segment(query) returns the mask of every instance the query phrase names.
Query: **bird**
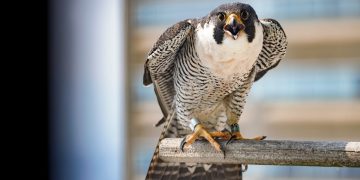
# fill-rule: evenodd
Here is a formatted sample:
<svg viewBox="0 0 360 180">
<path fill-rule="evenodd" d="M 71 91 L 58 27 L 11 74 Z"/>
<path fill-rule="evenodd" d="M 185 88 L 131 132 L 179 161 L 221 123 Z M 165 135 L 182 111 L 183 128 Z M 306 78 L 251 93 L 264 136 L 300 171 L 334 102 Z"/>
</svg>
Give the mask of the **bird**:
<svg viewBox="0 0 360 180">
<path fill-rule="evenodd" d="M 279 22 L 272 18 L 259 19 L 253 7 L 244 3 L 236 2 L 219 5 L 204 17 L 183 20 L 166 29 L 153 46 L 149 52 L 144 65 L 143 83 L 146 87 L 152 84 L 163 116 L 156 126 L 164 125 L 158 142 L 166 138 L 184 138 L 179 147 L 183 151 L 198 139 L 205 139 L 219 152 L 225 152 L 225 148 L 216 139 L 224 139 L 229 141 L 249 139 L 254 140 L 263 140 L 267 136 L 258 136 L 251 138 L 246 138 L 240 133 L 239 122 L 249 92 L 254 82 L 258 81 L 270 70 L 277 66 L 285 56 L 288 42 L 284 31 Z M 159 143 L 158 143 L 152 158 L 147 172 L 146 179 L 189 179 L 193 178 L 218 179 L 240 179 L 242 166 L 234 164 L 172 163 L 162 161 L 159 157 Z"/>
</svg>

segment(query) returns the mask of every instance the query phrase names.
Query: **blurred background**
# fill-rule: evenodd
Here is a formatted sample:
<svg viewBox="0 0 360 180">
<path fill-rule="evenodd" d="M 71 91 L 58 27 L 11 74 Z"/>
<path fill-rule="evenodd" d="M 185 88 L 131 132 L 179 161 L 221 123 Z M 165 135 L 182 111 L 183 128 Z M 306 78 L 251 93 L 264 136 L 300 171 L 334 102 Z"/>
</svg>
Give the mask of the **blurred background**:
<svg viewBox="0 0 360 180">
<path fill-rule="evenodd" d="M 177 22 L 188 18 L 203 17 L 218 5 L 234 1 L 200 0 L 135 0 L 131 1 L 109 0 L 64 0 L 60 2 L 53 0 L 50 7 L 51 83 L 51 107 L 50 142 L 52 179 L 144 179 L 149 163 L 157 142 L 161 129 L 153 126 L 162 116 L 152 87 L 143 87 L 142 82 L 143 64 L 150 49 L 157 39 L 166 28 Z M 360 141 L 360 0 L 304 0 L 300 1 L 292 0 L 242 1 L 249 4 L 256 10 L 259 18 L 273 18 L 279 20 L 287 35 L 289 44 L 285 59 L 252 87 L 240 123 L 244 136 L 267 135 L 268 139 L 343 141 Z M 245 180 L 270 179 L 360 179 L 360 168 L 335 168 L 251 165 L 244 175 Z"/>
</svg>

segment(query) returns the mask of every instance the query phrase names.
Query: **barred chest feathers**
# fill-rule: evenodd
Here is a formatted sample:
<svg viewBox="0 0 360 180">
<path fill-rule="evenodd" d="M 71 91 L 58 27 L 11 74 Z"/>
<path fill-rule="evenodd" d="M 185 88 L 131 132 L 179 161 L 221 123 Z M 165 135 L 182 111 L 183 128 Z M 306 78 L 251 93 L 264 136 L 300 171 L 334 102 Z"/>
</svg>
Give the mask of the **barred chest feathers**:
<svg viewBox="0 0 360 180">
<path fill-rule="evenodd" d="M 255 36 L 252 42 L 248 42 L 247 36 L 243 30 L 235 41 L 232 37 L 225 35 L 222 44 L 217 44 L 213 37 L 214 31 L 214 25 L 210 22 L 205 24 L 204 26 L 198 25 L 196 32 L 195 45 L 196 51 L 203 65 L 209 69 L 211 73 L 225 81 L 230 81 L 235 76 L 242 76 L 247 73 L 251 70 L 262 48 L 263 40 L 263 30 L 262 26 L 259 22 L 255 22 Z"/>
</svg>

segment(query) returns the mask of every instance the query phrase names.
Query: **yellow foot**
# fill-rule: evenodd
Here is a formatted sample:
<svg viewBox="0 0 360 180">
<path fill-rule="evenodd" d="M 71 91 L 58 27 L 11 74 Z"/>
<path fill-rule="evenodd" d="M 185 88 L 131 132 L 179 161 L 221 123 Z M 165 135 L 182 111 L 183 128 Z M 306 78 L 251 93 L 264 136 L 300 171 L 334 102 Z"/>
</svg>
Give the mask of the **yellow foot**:
<svg viewBox="0 0 360 180">
<path fill-rule="evenodd" d="M 241 135 L 240 130 L 238 124 L 234 124 L 232 125 L 231 126 L 232 135 L 231 138 L 227 141 L 226 145 L 233 141 L 234 140 L 263 140 L 267 137 L 265 136 L 257 136 L 253 138 L 245 138 Z"/>
<path fill-rule="evenodd" d="M 214 137 L 225 139 L 227 139 L 227 140 L 231 138 L 231 134 L 229 132 L 225 131 L 220 132 L 220 131 L 213 132 L 209 133 L 203 126 L 203 125 L 199 123 L 194 119 L 193 118 L 190 126 L 193 131 L 193 133 L 191 134 L 186 136 L 182 141 L 180 145 L 180 149 L 183 151 L 184 147 L 187 147 L 193 143 L 194 143 L 196 139 L 204 138 L 208 141 L 209 141 L 212 146 L 219 152 L 223 152 L 223 154 L 225 154 L 223 148 L 219 143 L 214 140 Z"/>
<path fill-rule="evenodd" d="M 208 133 L 210 134 L 210 136 L 214 138 L 215 137 L 221 139 L 229 140 L 230 139 L 232 135 L 229 131 L 225 130 L 221 131 L 217 131 Z"/>
</svg>

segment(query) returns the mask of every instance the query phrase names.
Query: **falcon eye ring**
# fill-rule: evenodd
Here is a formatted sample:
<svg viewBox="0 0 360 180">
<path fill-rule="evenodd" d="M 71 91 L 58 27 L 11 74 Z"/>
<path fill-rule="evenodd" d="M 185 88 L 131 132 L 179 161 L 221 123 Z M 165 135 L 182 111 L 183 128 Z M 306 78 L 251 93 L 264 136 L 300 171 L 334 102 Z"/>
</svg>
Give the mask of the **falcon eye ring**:
<svg viewBox="0 0 360 180">
<path fill-rule="evenodd" d="M 221 12 L 217 14 L 217 18 L 218 17 L 220 21 L 224 21 L 225 19 L 225 14 Z"/>
<path fill-rule="evenodd" d="M 249 13 L 246 11 L 242 11 L 240 15 L 242 16 L 240 17 L 244 20 L 247 20 L 249 17 Z"/>
</svg>

